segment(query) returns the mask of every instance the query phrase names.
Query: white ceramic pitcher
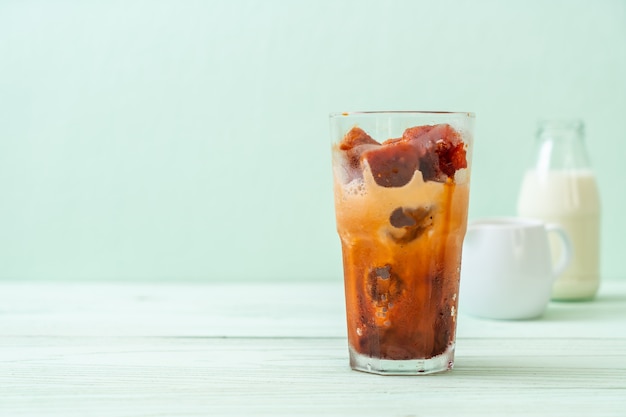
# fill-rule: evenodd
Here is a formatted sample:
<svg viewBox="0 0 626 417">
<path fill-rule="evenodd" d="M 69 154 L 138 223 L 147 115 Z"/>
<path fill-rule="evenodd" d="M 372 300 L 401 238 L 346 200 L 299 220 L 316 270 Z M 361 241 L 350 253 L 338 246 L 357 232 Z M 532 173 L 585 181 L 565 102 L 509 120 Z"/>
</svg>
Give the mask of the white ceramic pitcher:
<svg viewBox="0 0 626 417">
<path fill-rule="evenodd" d="M 566 268 L 572 257 L 572 246 L 566 233 L 559 225 L 543 223 L 539 220 L 522 218 L 501 218 L 484 219 L 470 223 L 464 240 L 459 303 L 461 311 L 474 316 L 497 319 L 527 319 L 539 317 L 543 314 L 549 302 L 554 281 Z M 548 237 L 549 233 L 556 234 L 563 246 L 562 256 L 553 264 Z"/>
</svg>

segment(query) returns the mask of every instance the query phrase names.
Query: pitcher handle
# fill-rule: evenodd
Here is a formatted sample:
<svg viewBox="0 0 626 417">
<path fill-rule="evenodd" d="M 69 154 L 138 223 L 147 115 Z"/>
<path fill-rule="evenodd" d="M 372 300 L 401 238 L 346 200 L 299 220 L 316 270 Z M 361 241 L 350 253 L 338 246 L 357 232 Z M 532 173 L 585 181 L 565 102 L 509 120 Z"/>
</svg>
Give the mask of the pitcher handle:
<svg viewBox="0 0 626 417">
<path fill-rule="evenodd" d="M 545 224 L 545 226 L 548 233 L 552 232 L 556 234 L 559 238 L 562 245 L 561 256 L 553 267 L 553 276 L 555 279 L 563 273 L 570 263 L 572 259 L 573 253 L 573 247 L 570 239 L 568 235 L 563 228 L 559 225 L 551 223 Z"/>
</svg>

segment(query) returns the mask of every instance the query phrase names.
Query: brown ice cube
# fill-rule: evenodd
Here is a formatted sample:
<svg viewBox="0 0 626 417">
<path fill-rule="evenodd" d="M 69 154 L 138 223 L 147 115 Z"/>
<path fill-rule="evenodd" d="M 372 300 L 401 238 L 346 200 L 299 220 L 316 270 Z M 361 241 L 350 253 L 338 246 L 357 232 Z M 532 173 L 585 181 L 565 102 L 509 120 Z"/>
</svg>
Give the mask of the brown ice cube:
<svg viewBox="0 0 626 417">
<path fill-rule="evenodd" d="M 369 273 L 367 281 L 367 292 L 371 299 L 379 307 L 387 306 L 389 303 L 394 301 L 402 292 L 402 283 L 400 277 L 392 271 L 391 265 L 387 264 L 386 265 L 372 268 Z"/>
<path fill-rule="evenodd" d="M 453 127 L 448 124 L 440 124 L 431 126 L 419 126 L 407 129 L 403 132 L 402 140 L 410 144 L 415 148 L 419 158 L 419 169 L 422 173 L 424 181 L 432 181 L 445 182 L 449 177 L 452 178 L 457 170 L 467 167 L 465 144 L 463 142 L 460 135 Z"/>
<path fill-rule="evenodd" d="M 377 184 L 384 187 L 400 187 L 406 185 L 412 178 L 419 165 L 418 155 L 410 144 L 400 141 L 394 141 L 374 149 L 369 150 L 363 153 L 362 158 L 366 160 Z"/>
<path fill-rule="evenodd" d="M 362 178 L 362 174 L 361 157 L 364 152 L 370 149 L 380 146 L 380 143 L 375 140 L 361 128 L 357 127 L 353 127 L 343 138 L 339 145 L 339 149 L 344 152 L 345 159 L 343 164 L 343 168 L 346 173 L 346 182 L 349 182 L 356 178 Z"/>
<path fill-rule="evenodd" d="M 339 148 L 342 150 L 347 151 L 361 145 L 380 145 L 380 143 L 375 140 L 361 128 L 355 126 L 345 135 L 341 143 Z"/>
<path fill-rule="evenodd" d="M 415 208 L 405 207 L 397 207 L 391 214 L 389 220 L 394 229 L 400 229 L 405 233 L 398 233 L 393 229 L 389 234 L 394 241 L 399 244 L 405 244 L 410 242 L 421 236 L 429 228 L 433 225 L 433 208 L 420 206 Z"/>
</svg>

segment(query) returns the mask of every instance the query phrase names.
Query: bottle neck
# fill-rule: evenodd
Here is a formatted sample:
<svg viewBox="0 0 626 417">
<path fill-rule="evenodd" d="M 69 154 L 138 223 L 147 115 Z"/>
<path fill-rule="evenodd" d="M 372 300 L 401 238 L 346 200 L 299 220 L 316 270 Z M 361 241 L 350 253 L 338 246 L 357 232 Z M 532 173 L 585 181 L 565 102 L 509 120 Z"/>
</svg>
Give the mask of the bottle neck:
<svg viewBox="0 0 626 417">
<path fill-rule="evenodd" d="M 534 167 L 538 171 L 561 170 L 583 170 L 590 169 L 591 165 L 586 150 L 584 138 L 584 124 L 580 121 L 566 121 L 562 122 L 548 121 L 539 124 L 535 146 Z"/>
</svg>

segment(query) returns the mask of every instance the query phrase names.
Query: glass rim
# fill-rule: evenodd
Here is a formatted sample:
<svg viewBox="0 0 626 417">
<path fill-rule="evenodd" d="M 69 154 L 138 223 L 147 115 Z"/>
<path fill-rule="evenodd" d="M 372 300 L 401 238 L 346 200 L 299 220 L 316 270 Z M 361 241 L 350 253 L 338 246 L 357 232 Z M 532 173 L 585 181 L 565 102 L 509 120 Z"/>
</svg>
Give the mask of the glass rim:
<svg viewBox="0 0 626 417">
<path fill-rule="evenodd" d="M 471 118 L 475 118 L 475 112 L 443 111 L 427 111 L 405 110 L 393 110 L 391 111 L 353 111 L 335 112 L 331 112 L 329 116 L 333 118 L 355 116 L 365 116 L 388 115 L 416 115 L 425 116 L 429 115 L 438 116 L 462 116 Z"/>
</svg>

